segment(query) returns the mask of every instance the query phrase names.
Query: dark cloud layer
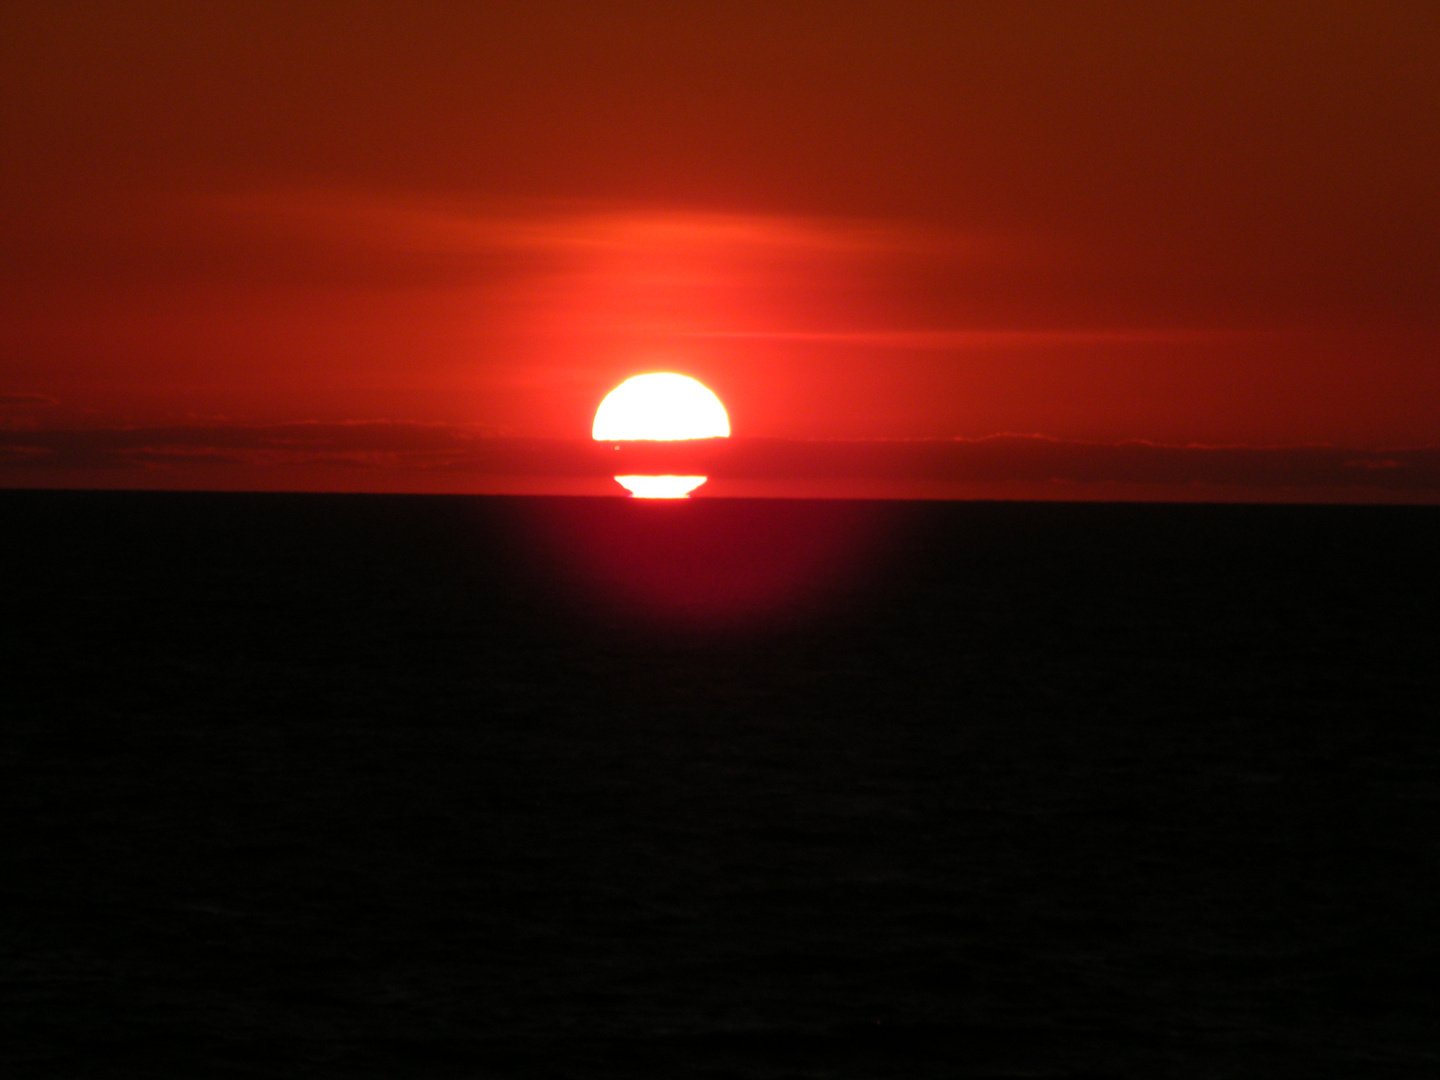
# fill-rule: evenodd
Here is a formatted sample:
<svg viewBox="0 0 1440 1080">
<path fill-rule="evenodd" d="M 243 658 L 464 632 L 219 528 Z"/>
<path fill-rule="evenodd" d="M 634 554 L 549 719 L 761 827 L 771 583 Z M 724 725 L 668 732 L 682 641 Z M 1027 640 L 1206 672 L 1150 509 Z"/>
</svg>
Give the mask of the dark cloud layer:
<svg viewBox="0 0 1440 1080">
<path fill-rule="evenodd" d="M 1197 488 L 1328 499 L 1382 497 L 1399 501 L 1440 502 L 1440 447 L 1363 451 L 1332 447 L 1182 447 L 1133 442 L 1111 445 L 1059 441 L 1038 436 L 1010 435 L 974 440 L 917 440 L 805 441 L 742 438 L 710 443 L 615 447 L 587 441 L 499 438 L 448 425 L 361 422 L 237 426 L 207 425 L 0 432 L 0 482 L 42 487 L 59 475 L 86 476 L 107 486 L 152 486 L 168 477 L 179 487 L 234 486 L 228 481 L 242 475 L 248 487 L 289 486 L 289 478 L 317 468 L 346 469 L 404 481 L 410 490 L 456 490 L 455 477 L 471 477 L 473 491 L 485 492 L 489 477 L 599 478 L 619 472 L 704 472 L 715 477 L 805 483 L 812 481 L 920 481 L 959 485 L 984 485 L 1049 484 L 1143 486 L 1150 497 L 1195 497 Z"/>
</svg>

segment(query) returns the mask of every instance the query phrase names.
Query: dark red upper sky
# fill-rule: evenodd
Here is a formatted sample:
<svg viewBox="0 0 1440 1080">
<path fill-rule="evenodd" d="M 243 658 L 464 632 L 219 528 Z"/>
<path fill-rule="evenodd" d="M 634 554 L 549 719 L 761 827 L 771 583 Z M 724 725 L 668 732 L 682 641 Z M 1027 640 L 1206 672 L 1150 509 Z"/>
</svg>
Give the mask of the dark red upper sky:
<svg viewBox="0 0 1440 1080">
<path fill-rule="evenodd" d="M 498 434 L 581 437 L 608 386 L 641 369 L 670 368 L 702 377 L 729 405 L 737 434 L 809 438 L 982 437 L 1008 431 L 1101 442 L 1410 446 L 1440 443 L 1440 14 L 1432 3 L 972 4 L 350 3 L 10 5 L 0 17 L 0 245 L 0 396 L 9 428 L 375 420 L 462 425 Z"/>
</svg>

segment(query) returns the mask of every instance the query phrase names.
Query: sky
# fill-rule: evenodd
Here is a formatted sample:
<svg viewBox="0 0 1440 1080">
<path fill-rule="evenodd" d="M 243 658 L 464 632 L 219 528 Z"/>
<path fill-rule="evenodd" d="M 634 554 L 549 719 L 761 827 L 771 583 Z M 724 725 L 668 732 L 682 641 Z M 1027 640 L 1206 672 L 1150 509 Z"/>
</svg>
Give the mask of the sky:
<svg viewBox="0 0 1440 1080">
<path fill-rule="evenodd" d="M 985 481 L 982 449 L 1023 439 L 1056 462 L 1025 474 L 1040 483 L 1116 461 L 1115 447 L 1152 448 L 1145 484 L 1237 483 L 1272 493 L 1291 483 L 1440 499 L 1440 308 L 1440 8 L 1431 3 L 544 3 L 349 3 L 11 3 L 0 25 L 0 484 L 121 486 L 328 486 L 459 490 L 524 452 L 515 441 L 583 439 L 604 392 L 640 370 L 677 370 L 700 378 L 727 403 L 736 437 L 757 440 L 947 440 L 955 453 L 927 473 Z M 1222 449 L 1270 463 L 1214 478 Z M 294 465 L 330 468 L 301 482 Z"/>
</svg>

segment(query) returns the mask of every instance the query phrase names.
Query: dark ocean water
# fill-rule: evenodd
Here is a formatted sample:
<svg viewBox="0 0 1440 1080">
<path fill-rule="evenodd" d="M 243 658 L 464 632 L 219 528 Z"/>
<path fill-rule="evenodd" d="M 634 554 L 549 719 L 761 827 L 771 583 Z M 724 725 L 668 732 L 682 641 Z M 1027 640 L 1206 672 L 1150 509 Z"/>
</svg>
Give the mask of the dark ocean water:
<svg viewBox="0 0 1440 1080">
<path fill-rule="evenodd" d="M 1440 572 L 1440 510 L 1412 508 L 620 500 L 0 492 L 5 578 L 5 714 L 0 731 L 0 1074 L 17 1077 L 1432 1077 L 1440 1074 Z"/>
</svg>

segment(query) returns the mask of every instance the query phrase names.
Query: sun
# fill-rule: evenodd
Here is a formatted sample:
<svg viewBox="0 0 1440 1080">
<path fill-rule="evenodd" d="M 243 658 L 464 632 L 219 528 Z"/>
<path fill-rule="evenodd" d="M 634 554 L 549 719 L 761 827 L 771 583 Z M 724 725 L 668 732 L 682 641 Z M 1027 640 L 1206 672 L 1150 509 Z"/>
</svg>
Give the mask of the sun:
<svg viewBox="0 0 1440 1080">
<path fill-rule="evenodd" d="M 662 441 L 703 439 L 730 436 L 730 425 L 726 410 L 713 392 L 692 377 L 671 373 L 650 373 L 634 376 L 624 381 L 606 396 L 596 412 L 592 432 L 594 439 L 600 441 Z"/>
<path fill-rule="evenodd" d="M 730 435 L 729 417 L 717 396 L 699 381 L 684 375 L 663 372 L 638 375 L 625 380 L 604 398 L 596 413 L 592 430 L 593 439 L 606 442 L 657 442 L 724 438 Z M 615 480 L 636 498 L 683 499 L 707 480 L 703 475 L 616 475 Z"/>
</svg>

